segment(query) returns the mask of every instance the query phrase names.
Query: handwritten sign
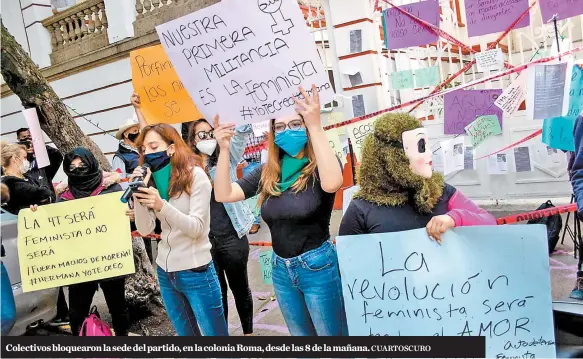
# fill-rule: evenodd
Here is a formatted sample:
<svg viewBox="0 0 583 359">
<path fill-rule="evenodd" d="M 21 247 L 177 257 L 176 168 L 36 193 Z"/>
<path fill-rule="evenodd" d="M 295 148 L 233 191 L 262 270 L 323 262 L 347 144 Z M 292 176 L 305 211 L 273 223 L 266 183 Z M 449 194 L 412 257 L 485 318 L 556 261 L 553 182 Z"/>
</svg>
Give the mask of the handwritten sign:
<svg viewBox="0 0 583 359">
<path fill-rule="evenodd" d="M 562 116 L 568 109 L 568 88 L 566 87 L 567 69 L 567 63 L 560 63 L 558 64 L 545 64 L 535 65 L 531 72 L 527 88 L 532 89 L 527 92 L 528 97 L 527 102 L 527 108 L 528 112 L 527 117 L 537 120 Z"/>
<path fill-rule="evenodd" d="M 367 120 L 358 122 L 354 124 L 346 126 L 346 130 L 352 144 L 353 151 L 358 161 L 360 161 L 361 157 L 362 146 L 367 135 L 374 131 L 374 123 L 377 119 L 375 118 Z"/>
<path fill-rule="evenodd" d="M 260 137 L 264 136 L 265 133 L 269 133 L 270 131 L 270 121 L 262 121 L 264 122 L 254 123 L 252 124 L 253 132 L 256 137 Z"/>
<path fill-rule="evenodd" d="M 439 82 L 439 73 L 438 66 L 432 66 L 415 70 L 415 81 L 416 87 L 420 88 L 437 85 Z"/>
<path fill-rule="evenodd" d="M 499 121 L 495 115 L 487 115 L 485 116 L 480 116 L 474 121 L 465 128 L 465 130 L 470 137 L 471 143 L 474 148 L 478 146 L 489 137 L 502 134 L 502 130 Z"/>
<path fill-rule="evenodd" d="M 486 358 L 521 357 L 527 352 L 533 353 L 533 357 L 555 357 L 554 334 L 546 228 L 542 225 L 517 225 L 510 226 L 461 227 L 446 232 L 441 247 L 429 239 L 425 228 L 403 232 L 337 237 L 337 249 L 349 332 L 351 336 L 387 335 L 397 336 L 486 336 Z M 527 345 L 534 341 L 536 345 Z"/>
<path fill-rule="evenodd" d="M 148 123 L 166 123 L 173 124 L 197 120 L 203 117 L 194 104 L 180 79 L 161 45 L 135 50 L 130 53 L 132 72 L 132 82 L 134 89 L 140 96 L 144 115 Z"/>
<path fill-rule="evenodd" d="M 409 89 L 414 87 L 413 77 L 413 73 L 410 69 L 405 71 L 399 71 L 391 73 L 390 75 L 392 87 L 394 90 Z"/>
<path fill-rule="evenodd" d="M 556 13 L 557 15 L 557 20 L 561 20 L 583 14 L 583 0 L 540 0 L 539 3 L 541 11 L 543 23 L 546 23 L 551 20 Z"/>
<path fill-rule="evenodd" d="M 259 260 L 261 271 L 263 282 L 270 285 L 273 284 L 272 279 L 272 262 L 273 250 L 267 250 L 269 251 L 264 251 L 259 254 Z"/>
<path fill-rule="evenodd" d="M 583 110 L 583 65 L 574 65 L 572 69 L 571 81 L 570 85 L 569 96 L 569 102 L 567 116 L 578 116 Z"/>
<path fill-rule="evenodd" d="M 543 123 L 542 142 L 552 148 L 570 151 L 575 151 L 574 137 L 573 132 L 576 119 L 575 117 L 557 117 L 555 118 L 545 119 Z"/>
<path fill-rule="evenodd" d="M 394 8 L 390 7 L 384 11 L 384 16 L 386 27 L 386 42 L 389 50 L 425 45 L 438 41 L 438 35 Z M 423 20 L 436 26 L 439 26 L 439 5 L 437 0 L 428 0 L 397 7 Z"/>
<path fill-rule="evenodd" d="M 18 253 L 23 286 L 23 291 L 27 292 L 119 276 L 135 272 L 132 248 L 132 241 L 129 220 L 125 213 L 127 206 L 119 201 L 120 193 L 110 194 L 76 200 L 72 202 L 63 202 L 39 207 L 35 213 L 27 209 L 20 211 L 18 219 Z"/>
<path fill-rule="evenodd" d="M 513 22 L 517 20 L 529 7 L 528 0 L 520 0 L 502 1 L 490 0 L 486 1 L 482 0 L 465 0 L 465 6 L 468 29 L 468 36 L 473 37 L 504 31 L 511 26 Z M 513 29 L 522 28 L 528 26 L 531 21 L 528 13 Z"/>
<path fill-rule="evenodd" d="M 502 69 L 504 64 L 504 60 L 501 48 L 496 48 L 494 49 L 480 52 L 475 55 L 476 62 L 478 71 L 482 72 L 487 71 L 498 70 Z"/>
<path fill-rule="evenodd" d="M 496 115 L 502 128 L 502 110 L 493 105 L 503 90 L 458 90 L 445 94 L 444 99 L 444 128 L 444 134 L 464 134 L 465 127 L 472 122 L 479 116 L 490 115 Z"/>
<path fill-rule="evenodd" d="M 525 96 L 526 90 L 527 72 L 523 71 L 502 93 L 494 103 L 497 107 L 501 109 L 506 113 L 511 115 L 515 113 L 518 109 Z"/>
<path fill-rule="evenodd" d="M 43 168 L 49 166 L 50 162 L 48 154 L 44 140 L 43 133 L 41 129 L 36 108 L 30 108 L 22 110 L 22 112 L 24 117 L 31 135 L 32 139 L 33 150 L 35 155 L 35 159 L 37 163 L 37 168 Z"/>
<path fill-rule="evenodd" d="M 318 54 L 313 38 L 308 31 L 303 15 L 295 0 L 261 0 L 250 3 L 246 0 L 231 0 L 218 3 L 156 27 L 160 40 L 190 95 L 205 118 L 212 118 L 217 113 L 237 125 L 263 121 L 295 113 L 295 104 L 293 96 L 303 98 L 298 89 L 300 85 L 311 93 L 312 84 L 316 85 L 322 106 L 332 101 L 335 93 Z"/>
</svg>

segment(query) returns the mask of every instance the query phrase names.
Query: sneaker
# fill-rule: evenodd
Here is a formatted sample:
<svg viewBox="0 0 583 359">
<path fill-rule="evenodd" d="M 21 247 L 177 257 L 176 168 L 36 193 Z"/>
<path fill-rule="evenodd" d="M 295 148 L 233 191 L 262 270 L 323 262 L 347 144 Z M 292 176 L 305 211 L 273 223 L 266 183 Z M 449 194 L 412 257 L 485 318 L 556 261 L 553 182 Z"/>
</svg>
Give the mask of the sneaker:
<svg viewBox="0 0 583 359">
<path fill-rule="evenodd" d="M 571 293 L 569 297 L 569 298 L 583 301 L 583 271 L 578 271 L 577 274 L 576 286 Z"/>
<path fill-rule="evenodd" d="M 253 224 L 249 232 L 249 234 L 255 234 L 259 231 L 260 227 L 260 224 Z"/>
<path fill-rule="evenodd" d="M 58 327 L 68 325 L 70 324 L 69 318 L 67 317 L 65 318 L 56 318 L 47 324 L 50 326 L 53 327 Z"/>
</svg>

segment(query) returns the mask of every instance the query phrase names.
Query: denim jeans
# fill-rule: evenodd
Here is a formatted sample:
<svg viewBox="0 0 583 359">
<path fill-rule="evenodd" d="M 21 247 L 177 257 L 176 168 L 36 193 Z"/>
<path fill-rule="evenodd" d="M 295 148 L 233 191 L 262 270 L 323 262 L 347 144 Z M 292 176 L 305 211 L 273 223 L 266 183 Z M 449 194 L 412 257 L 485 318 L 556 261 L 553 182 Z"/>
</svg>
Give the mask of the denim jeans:
<svg viewBox="0 0 583 359">
<path fill-rule="evenodd" d="M 1 319 L 0 317 L 1 325 L 1 335 L 7 335 L 10 331 L 14 325 L 16 320 L 16 310 L 15 303 L 10 280 L 6 269 L 3 263 L 1 265 L 1 277 L 0 281 L 1 289 Z"/>
<path fill-rule="evenodd" d="M 254 199 L 255 200 L 249 199 L 247 201 L 254 216 L 254 224 L 261 224 L 261 215 L 260 208 L 252 208 L 252 202 L 255 207 L 257 203 L 257 197 L 259 196 L 255 196 Z M 243 175 L 245 176 L 257 168 L 261 166 L 261 163 L 257 162 L 248 162 L 247 166 L 243 168 Z"/>
<path fill-rule="evenodd" d="M 169 317 L 176 331 L 179 336 L 200 336 L 202 332 L 206 336 L 229 336 L 226 320 L 224 317 L 221 292 L 217 275 L 212 260 L 205 271 L 186 270 L 174 272 L 166 272 L 157 266 L 157 272 L 163 301 Z"/>
<path fill-rule="evenodd" d="M 347 336 L 348 332 L 336 251 L 331 241 L 327 241 L 318 248 L 292 258 L 281 258 L 274 253 L 272 259 L 272 278 L 276 296 L 285 321 L 292 336 Z"/>
</svg>

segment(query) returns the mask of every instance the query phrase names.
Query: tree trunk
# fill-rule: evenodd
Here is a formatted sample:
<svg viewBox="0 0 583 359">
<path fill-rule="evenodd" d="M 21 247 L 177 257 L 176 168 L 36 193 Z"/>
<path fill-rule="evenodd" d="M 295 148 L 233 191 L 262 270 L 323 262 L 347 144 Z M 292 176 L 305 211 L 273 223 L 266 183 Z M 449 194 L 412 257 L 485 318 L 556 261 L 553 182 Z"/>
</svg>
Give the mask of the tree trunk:
<svg viewBox="0 0 583 359">
<path fill-rule="evenodd" d="M 62 153 L 66 153 L 77 147 L 84 147 L 90 150 L 100 163 L 101 167 L 106 170 L 110 170 L 111 166 L 101 150 L 91 139 L 84 134 L 70 114 L 64 104 L 29 56 L 4 26 L 0 18 L 1 32 L 1 73 L 7 85 L 20 99 L 24 108 L 32 108 L 36 107 L 41 128 L 51 139 Z M 132 313 L 152 312 L 154 306 L 161 306 L 160 291 L 154 273 L 152 265 L 148 259 L 142 239 L 133 239 L 134 261 L 136 265 L 136 274 L 127 277 L 126 292 L 126 297 Z"/>
</svg>

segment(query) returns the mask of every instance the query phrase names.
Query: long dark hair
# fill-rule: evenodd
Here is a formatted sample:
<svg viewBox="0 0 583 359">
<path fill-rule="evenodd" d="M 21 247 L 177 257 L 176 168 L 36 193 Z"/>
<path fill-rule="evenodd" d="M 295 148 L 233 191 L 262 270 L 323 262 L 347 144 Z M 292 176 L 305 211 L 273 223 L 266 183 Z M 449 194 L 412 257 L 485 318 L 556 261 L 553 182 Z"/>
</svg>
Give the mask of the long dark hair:
<svg viewBox="0 0 583 359">
<path fill-rule="evenodd" d="M 188 134 L 188 139 L 187 143 L 196 155 L 203 156 L 202 152 L 200 152 L 196 146 L 196 141 L 195 137 L 196 135 L 195 131 L 198 124 L 203 123 L 207 123 L 214 131 L 214 127 L 205 119 L 204 118 L 191 122 L 189 127 Z M 218 158 L 220 151 L 220 147 L 218 145 L 212 155 L 208 156 L 206 167 L 208 169 L 215 167 L 217 164 Z"/>
</svg>

